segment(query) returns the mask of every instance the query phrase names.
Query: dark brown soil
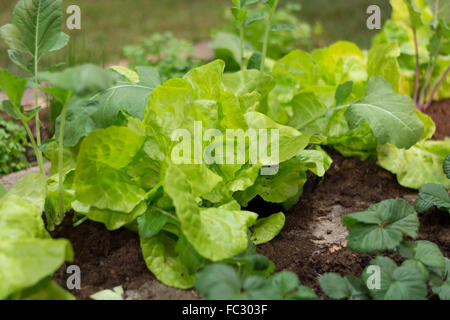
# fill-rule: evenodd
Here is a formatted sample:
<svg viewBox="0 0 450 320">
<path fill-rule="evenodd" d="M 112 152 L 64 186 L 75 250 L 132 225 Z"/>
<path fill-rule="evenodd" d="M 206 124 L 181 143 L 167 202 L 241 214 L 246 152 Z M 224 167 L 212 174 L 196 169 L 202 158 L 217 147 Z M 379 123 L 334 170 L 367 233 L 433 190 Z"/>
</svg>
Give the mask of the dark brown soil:
<svg viewBox="0 0 450 320">
<path fill-rule="evenodd" d="M 258 251 L 274 261 L 278 270 L 289 270 L 297 273 L 302 283 L 314 289 L 324 299 L 318 284 L 318 277 L 325 272 L 334 272 L 344 275 L 354 275 L 359 276 L 372 257 L 368 255 L 359 255 L 346 248 L 344 229 L 336 228 L 327 230 L 326 234 L 344 241 L 325 242 L 323 236 L 318 237 L 313 231 L 318 221 L 326 221 L 339 220 L 347 214 L 365 210 L 371 205 L 383 200 L 401 197 L 412 202 L 417 194 L 415 190 L 406 189 L 398 185 L 395 176 L 377 166 L 374 161 L 361 162 L 358 158 L 344 158 L 335 152 L 328 150 L 334 162 L 321 184 L 313 176 L 308 183 L 305 194 L 294 208 L 288 213 L 285 227 L 278 237 L 269 243 L 259 247 Z M 62 229 L 56 236 L 70 239 L 74 247 L 76 256 L 74 264 L 81 266 L 82 276 L 82 290 L 73 292 L 79 299 L 87 299 L 89 295 L 100 290 L 112 288 L 122 284 L 126 290 L 148 291 L 136 296 L 152 299 L 184 299 L 197 297 L 192 291 L 182 291 L 168 288 L 158 283 L 146 267 L 141 254 L 138 237 L 132 232 L 125 230 L 108 233 L 101 224 L 87 222 L 75 229 L 71 225 L 70 219 L 66 219 Z M 450 215 L 444 212 L 432 211 L 420 216 L 421 224 L 419 238 L 435 242 L 441 249 L 446 257 L 450 257 Z M 427 110 L 436 123 L 438 129 L 434 139 L 441 139 L 449 135 L 449 115 L 450 99 L 439 103 L 435 103 Z M 54 276 L 64 286 L 67 278 L 65 265 Z M 401 261 L 400 257 L 390 254 L 397 262 Z M 272 212 L 278 208 L 266 208 Z"/>
<path fill-rule="evenodd" d="M 434 101 L 426 111 L 427 114 L 432 117 L 438 129 L 433 139 L 441 140 L 446 137 L 450 137 L 450 99 L 440 101 L 435 102 Z"/>
</svg>

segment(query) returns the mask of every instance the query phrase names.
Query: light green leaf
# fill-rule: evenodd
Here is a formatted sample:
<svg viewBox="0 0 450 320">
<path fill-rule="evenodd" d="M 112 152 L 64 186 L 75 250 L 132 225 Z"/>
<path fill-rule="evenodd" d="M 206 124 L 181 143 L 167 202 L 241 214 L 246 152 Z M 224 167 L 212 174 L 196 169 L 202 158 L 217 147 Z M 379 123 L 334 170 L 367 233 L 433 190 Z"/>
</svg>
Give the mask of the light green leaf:
<svg viewBox="0 0 450 320">
<path fill-rule="evenodd" d="M 257 214 L 245 211 L 233 211 L 220 208 L 210 208 L 202 209 L 198 207 L 190 185 L 184 173 L 178 168 L 174 166 L 170 166 L 167 170 L 165 178 L 165 190 L 172 199 L 176 209 L 176 213 L 180 221 L 183 233 L 199 254 L 211 260 L 216 261 L 231 257 L 240 253 L 246 249 L 247 245 L 247 229 L 256 222 Z"/>
<path fill-rule="evenodd" d="M 25 79 L 21 79 L 20 77 L 13 75 L 6 70 L 0 69 L 0 89 L 8 96 L 9 100 L 16 109 L 19 110 L 21 109 L 21 101 L 26 88 L 27 80 Z"/>
<path fill-rule="evenodd" d="M 44 54 L 49 52 L 59 50 L 67 44 L 69 37 L 60 31 L 62 22 L 62 0 L 19 0 L 13 12 L 12 24 L 5 25 L 0 30 L 0 35 L 8 46 L 12 49 L 29 54 L 38 62 Z"/>
<path fill-rule="evenodd" d="M 27 201 L 36 207 L 38 211 L 42 213 L 44 209 L 45 200 L 47 193 L 47 184 L 45 176 L 41 174 L 34 174 L 30 173 L 32 174 L 28 174 L 22 178 L 10 189 L 8 194 L 13 194 L 18 196 Z"/>
<path fill-rule="evenodd" d="M 54 87 L 69 91 L 78 96 L 88 96 L 113 86 L 115 79 L 114 74 L 97 66 L 89 64 L 78 66 L 66 69 L 64 71 L 51 73 L 52 72 L 41 72 L 39 75 L 39 79 L 49 82 Z"/>
<path fill-rule="evenodd" d="M 11 298 L 13 300 L 42 300 L 60 300 L 58 301 L 67 300 L 75 300 L 74 296 L 64 289 L 57 283 L 49 277 L 39 282 L 38 284 L 32 287 L 14 294 Z"/>
<path fill-rule="evenodd" d="M 400 79 L 400 67 L 398 62 L 398 58 L 401 53 L 397 43 L 387 43 L 383 44 L 377 44 L 372 47 L 369 52 L 368 57 L 367 67 L 368 73 L 369 78 L 376 76 L 383 76 L 388 83 L 393 87 L 394 92 L 399 93 Z"/>
<path fill-rule="evenodd" d="M 124 300 L 123 296 L 124 292 L 123 288 L 122 286 L 118 286 L 110 290 L 103 290 L 91 295 L 90 298 L 94 300 L 110 300 L 108 301 L 115 300 Z"/>
<path fill-rule="evenodd" d="M 413 238 L 417 237 L 419 225 L 417 214 L 413 207 L 408 204 L 405 200 L 401 199 L 390 200 L 386 200 L 370 207 L 367 211 L 351 214 L 343 218 L 343 224 L 349 229 L 349 235 L 347 239 L 350 248 L 361 253 L 370 253 L 378 251 L 393 250 L 399 245 L 404 234 Z"/>
<path fill-rule="evenodd" d="M 182 264 L 175 250 L 176 241 L 164 233 L 161 233 L 154 237 L 146 239 L 141 239 L 141 247 L 143 251 L 143 255 L 147 266 L 154 275 L 162 282 L 166 285 L 182 289 L 189 289 L 194 285 L 195 275 L 191 274 L 187 268 Z"/>
<path fill-rule="evenodd" d="M 255 245 L 259 245 L 270 241 L 276 237 L 280 232 L 284 226 L 285 222 L 285 217 L 283 213 L 279 212 L 268 217 L 259 219 L 256 222 L 253 228 L 252 240 Z"/>
<path fill-rule="evenodd" d="M 377 151 L 378 157 L 378 164 L 385 169 L 397 175 L 398 182 L 405 187 L 417 189 L 428 183 L 442 184 L 446 189 L 450 188 L 450 181 L 444 174 L 442 169 L 445 157 L 450 153 L 450 139 L 440 141 L 423 141 L 418 143 L 408 150 L 399 149 L 392 145 L 388 144 L 384 146 L 380 146 Z"/>
<path fill-rule="evenodd" d="M 415 144 L 421 137 L 424 130 L 424 125 L 416 115 L 414 104 L 411 98 L 407 96 L 402 96 L 394 93 L 391 86 L 381 77 L 372 77 L 369 81 L 366 90 L 366 96 L 361 100 L 352 104 L 346 111 L 345 116 L 351 128 L 355 129 L 363 123 L 368 122 L 380 145 L 387 143 L 393 144 L 400 148 L 409 148 Z"/>
<path fill-rule="evenodd" d="M 78 157 L 75 178 L 76 199 L 98 209 L 115 211 L 129 213 L 144 199 L 146 195 L 145 191 L 135 184 L 132 179 L 124 170 L 132 161 L 135 156 L 142 147 L 144 143 L 144 137 L 139 135 L 132 130 L 124 127 L 113 127 L 105 129 L 97 130 L 91 133 L 88 137 L 84 139 L 81 145 Z"/>
<path fill-rule="evenodd" d="M 126 67 L 117 65 L 119 66 L 113 66 L 109 68 L 113 70 L 123 76 L 130 82 L 135 84 L 139 82 L 140 80 L 139 76 L 137 72 L 130 69 Z"/>
</svg>

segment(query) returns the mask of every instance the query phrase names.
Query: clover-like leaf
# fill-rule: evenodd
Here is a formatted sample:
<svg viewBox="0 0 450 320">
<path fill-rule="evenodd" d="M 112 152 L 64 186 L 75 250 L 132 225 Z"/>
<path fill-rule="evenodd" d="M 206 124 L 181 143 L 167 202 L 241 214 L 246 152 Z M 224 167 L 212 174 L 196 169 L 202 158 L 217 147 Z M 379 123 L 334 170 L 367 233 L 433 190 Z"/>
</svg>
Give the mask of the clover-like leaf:
<svg viewBox="0 0 450 320">
<path fill-rule="evenodd" d="M 414 238 L 418 235 L 419 221 L 416 212 L 412 206 L 402 199 L 391 199 L 379 203 L 370 207 L 367 211 L 355 213 L 347 216 L 343 218 L 343 223 L 349 229 L 348 243 L 349 247 L 361 253 L 369 253 L 395 249 L 400 243 L 404 235 Z"/>
<path fill-rule="evenodd" d="M 375 281 L 375 286 L 369 289 L 371 296 L 376 300 L 425 300 L 427 293 L 427 287 L 421 272 L 411 265 L 403 265 L 399 267 L 390 258 L 379 256 L 372 260 L 369 267 L 365 269 L 362 275 L 362 281 L 365 283 L 370 283 L 373 277 L 379 277 L 379 281 Z M 379 268 L 379 272 L 375 273 L 369 271 L 370 266 L 374 266 Z"/>
<path fill-rule="evenodd" d="M 340 275 L 333 273 L 327 273 L 320 276 L 319 281 L 321 288 L 328 297 L 335 299 L 364 300 L 368 300 L 368 295 L 369 293 L 367 287 L 363 284 L 361 280 L 353 276 L 349 276 L 341 277 Z"/>
<path fill-rule="evenodd" d="M 420 212 L 428 211 L 431 207 L 435 206 L 443 211 L 450 211 L 450 197 L 447 191 L 444 186 L 437 184 L 426 184 L 420 188 L 419 193 L 419 197 L 414 204 L 415 209 Z"/>
</svg>

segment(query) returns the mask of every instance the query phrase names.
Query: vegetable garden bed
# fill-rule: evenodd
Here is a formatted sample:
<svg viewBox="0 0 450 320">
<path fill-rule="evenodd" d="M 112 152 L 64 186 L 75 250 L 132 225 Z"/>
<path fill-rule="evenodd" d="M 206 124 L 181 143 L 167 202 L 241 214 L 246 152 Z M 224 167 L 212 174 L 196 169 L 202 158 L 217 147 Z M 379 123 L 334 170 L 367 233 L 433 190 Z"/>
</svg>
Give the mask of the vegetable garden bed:
<svg viewBox="0 0 450 320">
<path fill-rule="evenodd" d="M 22 78 L 0 68 L 0 88 L 9 99 L 2 102 L 1 110 L 23 125 L 38 163 L 40 173 L 25 175 L 8 190 L 0 184 L 0 280 L 0 299 L 157 299 L 184 299 L 188 298 L 272 300 L 348 299 L 415 300 L 435 298 L 450 300 L 449 218 L 450 206 L 450 146 L 448 110 L 450 94 L 450 12 L 436 0 L 391 0 L 392 15 L 366 52 L 355 44 L 344 40 L 310 52 L 297 49 L 271 57 L 271 32 L 289 32 L 293 27 L 280 22 L 277 10 L 280 0 L 233 0 L 232 14 L 238 26 L 232 33 L 220 32 L 212 42 L 216 58 L 204 64 L 193 60 L 186 64 L 173 51 L 155 50 L 163 63 L 152 65 L 144 50 L 132 50 L 139 66 L 113 66 L 106 69 L 89 63 L 57 71 L 40 72 L 40 59 L 48 53 L 63 48 L 70 38 L 61 31 L 62 0 L 19 0 L 10 23 L 0 28 L 0 36 L 9 47 L 8 56 L 31 77 Z M 39 89 L 48 94 L 55 133 L 48 140 L 41 130 Z M 262 42 L 261 49 L 245 41 L 255 23 Z M 23 109 L 22 100 L 27 88 L 34 90 L 34 109 Z M 179 43 L 171 34 L 151 41 Z M 50 173 L 46 175 L 45 159 L 51 162 Z"/>
<path fill-rule="evenodd" d="M 327 298 L 321 290 L 318 282 L 319 276 L 327 272 L 333 272 L 343 275 L 353 275 L 360 276 L 364 268 L 374 256 L 370 255 L 360 255 L 347 248 L 345 239 L 348 234 L 341 221 L 345 215 L 362 210 L 383 200 L 400 197 L 412 203 L 417 199 L 417 191 L 401 187 L 398 183 L 395 176 L 376 165 L 374 161 L 363 162 L 356 158 L 346 158 L 332 151 L 333 164 L 321 184 L 316 176 L 310 175 L 305 190 L 305 194 L 300 200 L 286 215 L 286 223 L 284 229 L 273 241 L 258 247 L 258 253 L 265 255 L 275 263 L 277 271 L 292 271 L 296 273 L 303 284 L 314 289 L 320 298 Z M 82 282 L 82 289 L 70 291 L 79 299 L 87 299 L 96 292 L 122 285 L 125 291 L 124 299 L 195 299 L 200 298 L 195 291 L 184 291 L 168 287 L 160 283 L 148 270 L 143 259 L 138 237 L 135 233 L 125 230 L 109 232 L 100 224 L 93 222 L 87 222 L 76 228 L 72 226 L 71 216 L 68 216 L 61 228 L 54 236 L 70 239 L 76 253 L 74 264 L 83 269 Z M 420 226 L 419 239 L 432 241 L 437 244 L 445 256 L 450 256 L 450 217 L 448 213 L 433 209 L 420 216 Z M 450 99 L 432 103 L 429 114 L 437 124 L 435 139 L 450 136 L 449 118 Z M 63 265 L 55 275 L 55 280 L 64 286 L 68 276 L 66 272 L 67 265 Z M 266 210 L 267 205 L 263 204 L 250 208 L 262 216 L 266 216 L 274 212 Z M 390 254 L 398 263 L 404 260 L 398 255 Z"/>
</svg>

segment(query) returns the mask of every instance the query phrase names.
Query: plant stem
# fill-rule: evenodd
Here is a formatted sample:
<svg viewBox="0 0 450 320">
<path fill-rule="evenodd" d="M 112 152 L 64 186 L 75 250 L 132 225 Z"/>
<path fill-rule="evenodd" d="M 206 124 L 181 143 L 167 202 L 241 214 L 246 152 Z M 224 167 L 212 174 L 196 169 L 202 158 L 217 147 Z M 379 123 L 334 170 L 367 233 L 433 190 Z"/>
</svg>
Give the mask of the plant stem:
<svg viewBox="0 0 450 320">
<path fill-rule="evenodd" d="M 267 21 L 264 38 L 263 47 L 262 57 L 260 69 L 261 72 L 264 72 L 265 66 L 265 62 L 267 55 L 268 46 L 270 33 L 273 16 L 275 12 L 278 5 L 279 0 L 275 0 L 274 6 L 271 9 L 268 16 Z"/>
<path fill-rule="evenodd" d="M 428 98 L 427 102 L 424 107 L 424 111 L 425 110 L 429 107 L 438 91 L 440 87 L 450 72 L 450 67 L 448 67 L 438 82 L 433 89 Z"/>
<path fill-rule="evenodd" d="M 240 50 L 241 56 L 240 67 L 242 71 L 246 69 L 245 62 L 244 41 L 245 41 L 244 32 L 244 28 L 241 23 L 240 28 Z"/>
<path fill-rule="evenodd" d="M 61 115 L 61 119 L 59 136 L 58 157 L 58 173 L 59 177 L 58 181 L 59 193 L 59 214 L 58 218 L 61 222 L 64 215 L 64 202 L 63 189 L 64 171 L 63 173 L 64 165 L 64 134 L 66 118 L 67 108 L 68 103 L 66 102 L 63 107 Z"/>
<path fill-rule="evenodd" d="M 36 124 L 35 129 L 36 141 L 37 147 L 35 151 L 38 163 L 43 164 L 42 152 L 38 149 L 41 144 L 40 122 L 39 116 L 39 112 L 36 112 L 35 119 Z M 38 104 L 38 64 L 35 57 L 34 70 L 34 80 L 35 84 L 34 93 L 34 107 L 35 109 L 39 107 Z M 44 167 L 40 165 L 40 169 L 41 173 L 45 175 Z"/>
<path fill-rule="evenodd" d="M 411 20 L 413 35 L 415 51 L 416 74 L 415 76 L 414 97 L 414 102 L 417 109 L 418 107 L 418 98 L 419 90 L 420 72 L 420 68 L 419 51 L 418 47 L 417 32 L 412 18 L 411 16 Z"/>
<path fill-rule="evenodd" d="M 42 157 L 39 157 L 40 151 L 37 145 L 31 130 L 28 124 L 24 118 L 25 117 L 21 117 L 21 120 L 24 127 L 29 137 L 30 141 L 32 145 L 33 150 L 36 156 L 38 164 L 41 174 L 45 174 Z"/>
</svg>

